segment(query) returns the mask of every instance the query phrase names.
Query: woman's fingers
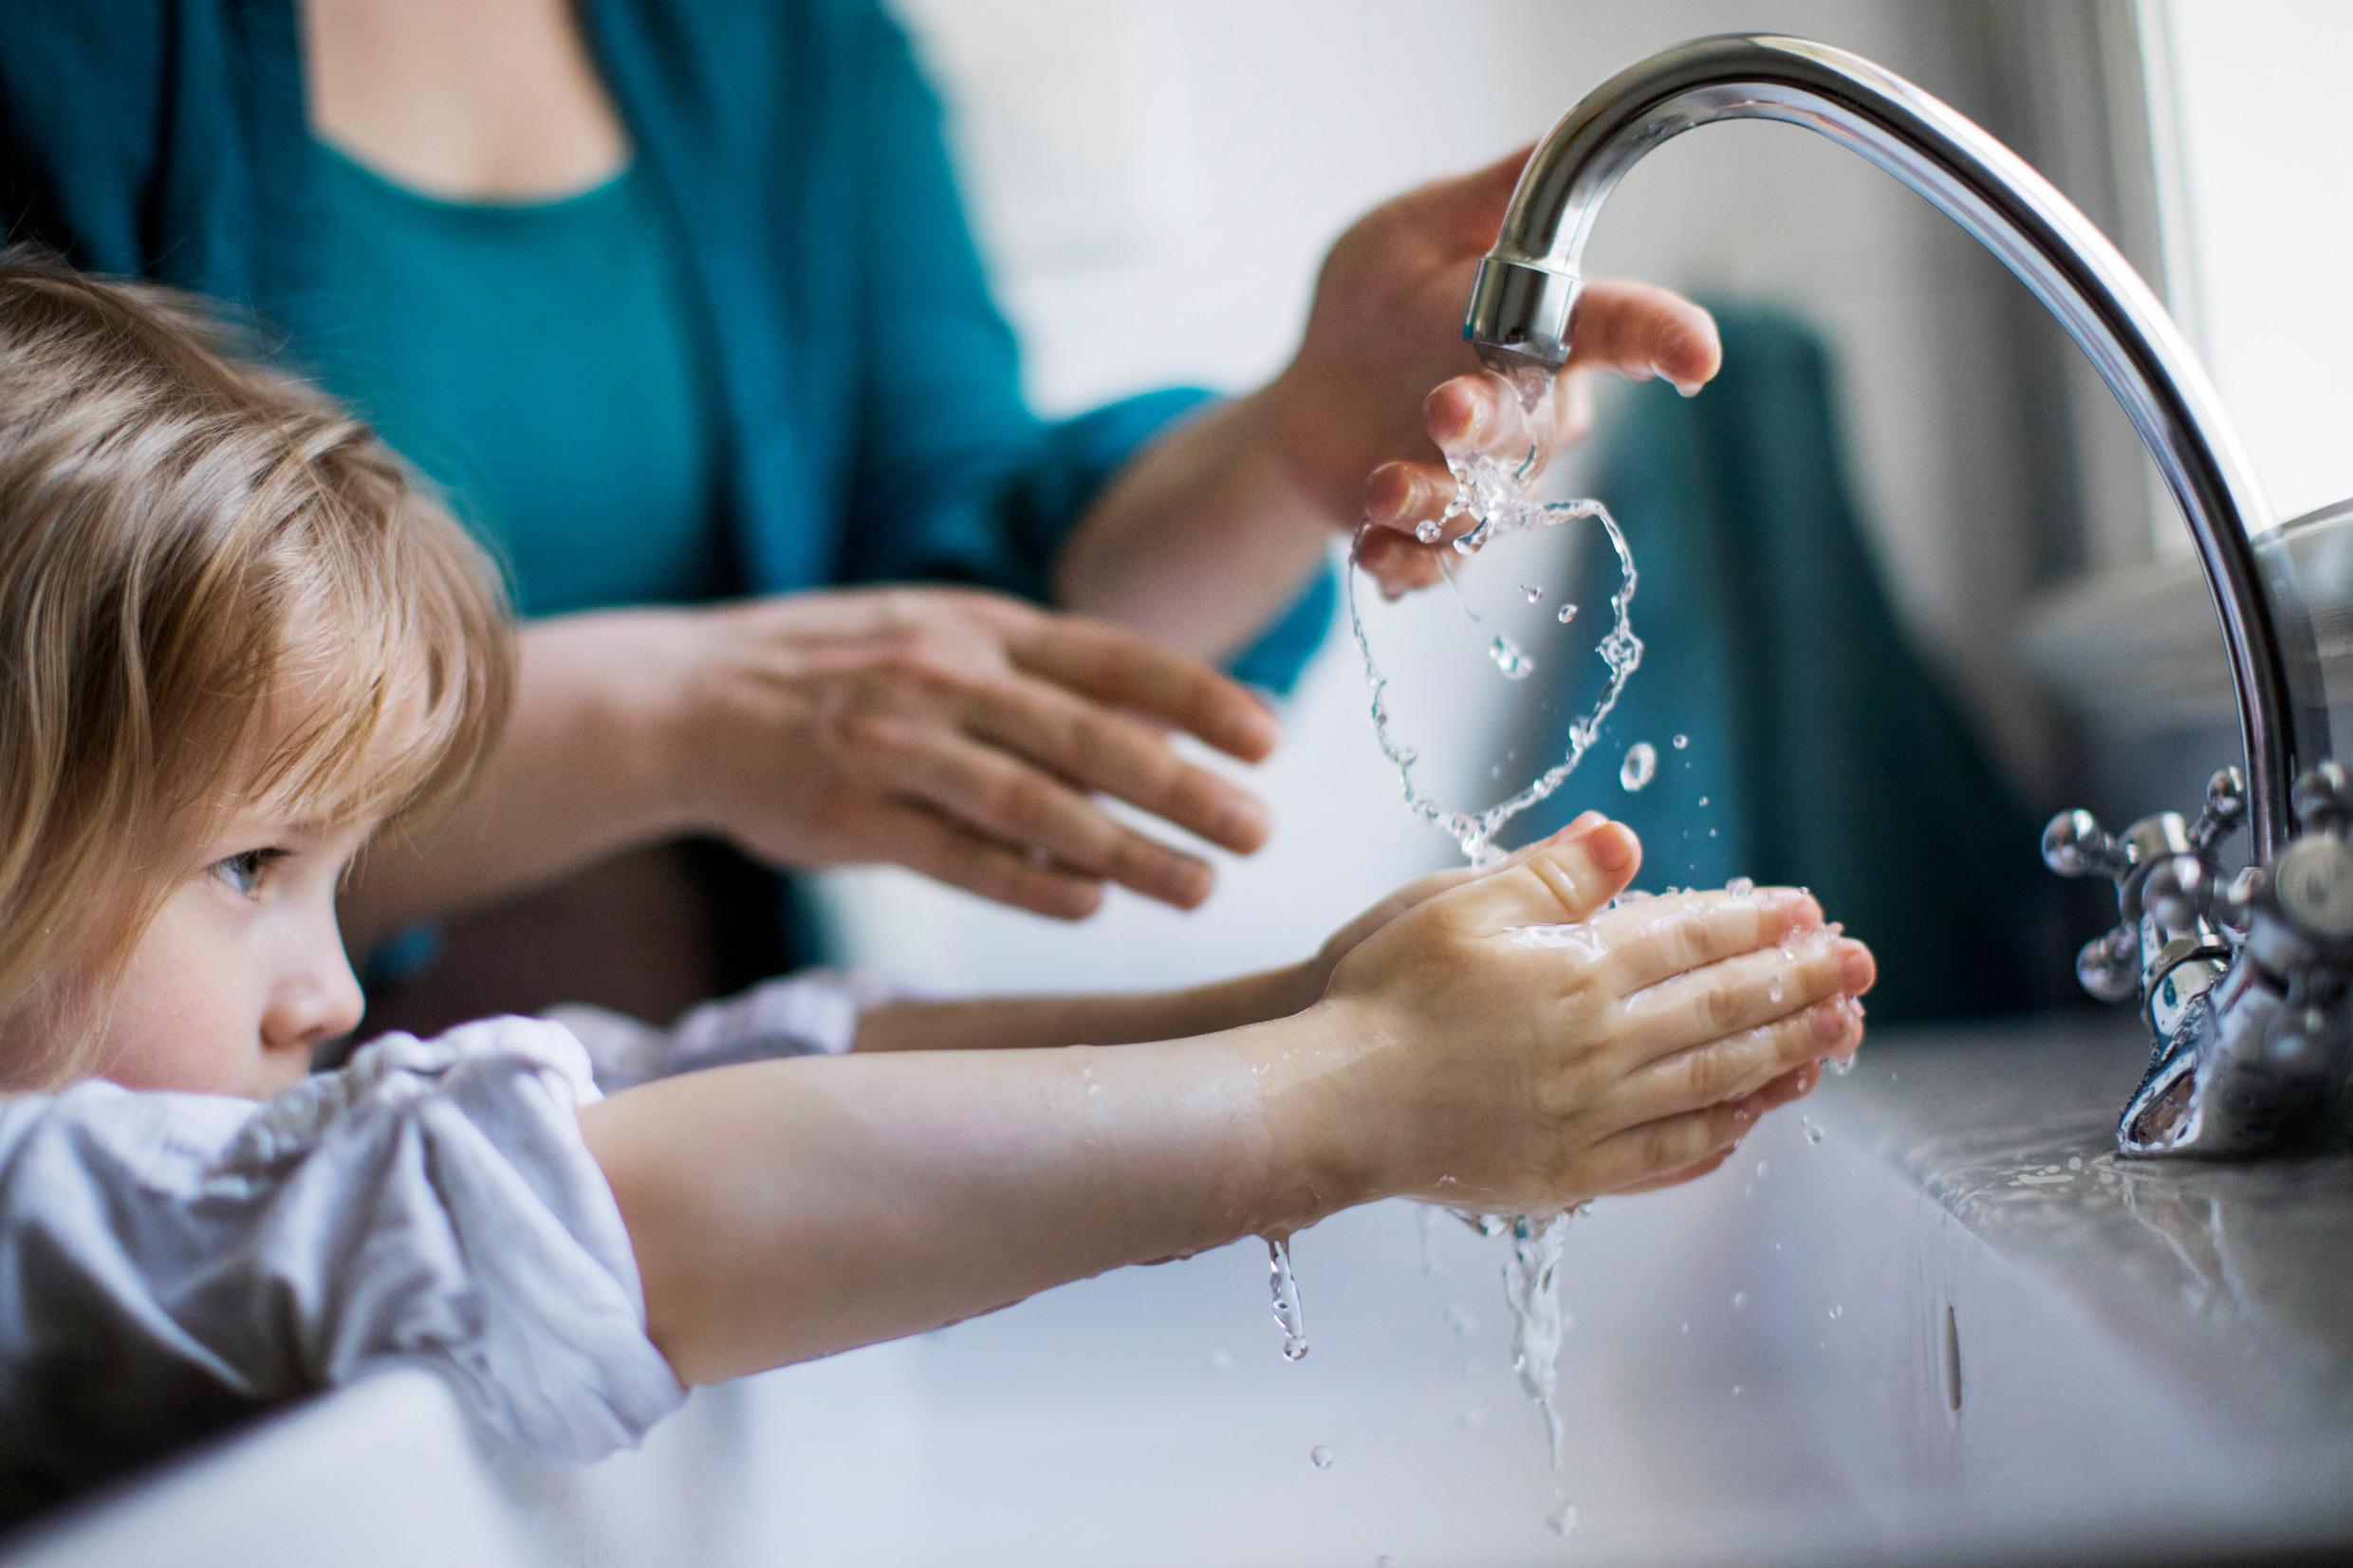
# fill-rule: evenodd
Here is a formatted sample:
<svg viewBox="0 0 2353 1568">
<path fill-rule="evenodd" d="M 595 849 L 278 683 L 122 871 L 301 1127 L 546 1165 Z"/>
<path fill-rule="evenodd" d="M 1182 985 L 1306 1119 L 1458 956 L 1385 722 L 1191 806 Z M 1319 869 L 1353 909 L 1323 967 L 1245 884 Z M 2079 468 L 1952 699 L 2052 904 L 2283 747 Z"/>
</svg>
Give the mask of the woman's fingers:
<svg viewBox="0 0 2353 1568">
<path fill-rule="evenodd" d="M 1201 859 L 1158 843 L 1118 822 L 1061 780 L 1001 750 L 959 735 L 926 729 L 898 736 L 878 729 L 870 731 L 886 786 L 998 843 L 1044 854 L 1066 872 L 1115 882 L 1139 894 L 1182 908 L 1193 908 L 1208 896 L 1214 876 Z"/>
<path fill-rule="evenodd" d="M 866 839 L 887 845 L 891 861 L 986 899 L 1053 918 L 1071 920 L 1086 918 L 1101 906 L 1102 881 L 1083 876 L 976 834 L 966 827 L 918 806 L 900 804 L 881 807 L 874 815 Z"/>
<path fill-rule="evenodd" d="M 1375 470 L 1367 481 L 1364 519 L 1381 529 L 1405 536 L 1426 551 L 1467 532 L 1476 524 L 1467 513 L 1447 519 L 1443 514 L 1455 496 L 1457 487 L 1451 471 L 1442 464 L 1399 459 L 1384 463 Z M 1420 531 L 1426 524 L 1437 525 L 1439 532 L 1429 541 L 1421 540 Z"/>
<path fill-rule="evenodd" d="M 1763 888 L 1744 893 L 1714 891 L 1676 894 L 1628 903 L 1596 917 L 1592 924 L 1596 944 L 1608 953 L 1607 965 L 1620 995 L 1629 995 L 1681 973 L 1780 942 L 1786 936 L 1822 924 L 1820 904 L 1800 889 Z"/>
<path fill-rule="evenodd" d="M 1265 844 L 1270 826 L 1267 809 L 1253 795 L 1214 773 L 1184 760 L 1150 724 L 1088 702 L 1047 682 L 1016 673 L 994 687 L 964 717 L 967 733 L 1028 758 L 1083 791 L 1108 794 L 1228 850 L 1248 855 Z"/>
<path fill-rule="evenodd" d="M 1198 660 L 1170 651 L 1145 638 L 1102 623 L 1040 614 L 1008 636 L 1008 651 L 1017 668 L 1110 706 L 1131 708 L 1172 723 L 1216 748 L 1245 761 L 1260 761 L 1272 750 L 1279 734 L 1272 711 L 1245 688 Z"/>
<path fill-rule="evenodd" d="M 1629 829 L 1614 821 L 1583 820 L 1535 844 L 1455 895 L 1464 899 L 1473 922 L 1490 932 L 1502 932 L 1524 926 L 1573 923 L 1585 919 L 1627 886 L 1640 863 L 1640 842 Z"/>
<path fill-rule="evenodd" d="M 1768 1024 L 1833 995 L 1862 995 L 1877 977 L 1872 956 L 1862 944 L 1820 931 L 1786 948 L 1776 947 L 1733 957 L 1673 977 L 1630 997 L 1625 1004 L 1629 1043 L 1638 1061 L 1646 1061 Z"/>
<path fill-rule="evenodd" d="M 1605 1097 L 1614 1111 L 1627 1122 L 1640 1122 L 1763 1094 L 1793 1072 L 1825 1058 L 1849 1056 L 1860 1042 L 1863 1024 L 1853 999 L 1841 995 L 1823 1000 L 1787 1017 L 1651 1061 L 1629 1074 Z"/>
<path fill-rule="evenodd" d="M 1612 278 L 1586 281 L 1578 298 L 1571 327 L 1570 367 L 1605 369 L 1635 379 L 1664 378 L 1688 395 L 1695 392 L 1720 370 L 1722 351 L 1714 322 L 1706 310 L 1673 291 L 1651 285 Z"/>
</svg>

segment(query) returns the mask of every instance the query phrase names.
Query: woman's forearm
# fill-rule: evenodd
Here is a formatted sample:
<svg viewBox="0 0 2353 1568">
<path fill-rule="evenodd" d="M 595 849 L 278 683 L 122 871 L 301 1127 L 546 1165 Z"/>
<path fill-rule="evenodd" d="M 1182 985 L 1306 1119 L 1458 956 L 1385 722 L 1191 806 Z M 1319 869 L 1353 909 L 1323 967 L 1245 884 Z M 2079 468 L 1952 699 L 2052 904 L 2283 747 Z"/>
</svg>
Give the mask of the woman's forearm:
<svg viewBox="0 0 2353 1568">
<path fill-rule="evenodd" d="M 853 1050 L 862 1053 L 909 1051 L 1108 1045 L 1182 1039 L 1230 1029 L 1299 1012 L 1316 1000 L 1321 988 L 1305 966 L 1295 966 L 1216 983 L 1162 992 L 1118 995 L 1051 995 L 887 1003 L 867 1010 L 860 1016 Z"/>
<path fill-rule="evenodd" d="M 451 812 L 413 832 L 391 835 L 371 848 L 343 902 L 346 938 L 360 950 L 409 921 L 440 916 L 522 892 L 619 851 L 687 830 L 671 736 L 688 646 L 680 616 L 660 610 L 631 610 L 556 618 L 526 627 L 520 634 L 520 672 L 511 719 L 471 791 Z"/>
<path fill-rule="evenodd" d="M 1263 392 L 1220 404 L 1173 428 L 1137 454 L 1104 489 L 1075 528 L 1055 568 L 1055 593 L 1062 607 L 1130 627 L 1199 657 L 1223 658 L 1238 650 L 1294 600 L 1336 536 L 1339 519 L 1278 456 L 1270 439 Z"/>
<path fill-rule="evenodd" d="M 1357 1174 L 1324 1157 L 1299 1111 L 1319 1090 L 1302 1067 L 1328 1022 L 1315 1013 L 1224 1034 L 1119 1050 L 1024 1050 L 791 1060 L 690 1075 L 617 1095 L 582 1112 L 582 1132 L 618 1198 L 643 1279 L 650 1335 L 686 1383 L 711 1382 L 947 1324 L 1124 1264 L 1195 1253 L 1254 1232 L 1290 1229 L 1369 1193 Z"/>
</svg>

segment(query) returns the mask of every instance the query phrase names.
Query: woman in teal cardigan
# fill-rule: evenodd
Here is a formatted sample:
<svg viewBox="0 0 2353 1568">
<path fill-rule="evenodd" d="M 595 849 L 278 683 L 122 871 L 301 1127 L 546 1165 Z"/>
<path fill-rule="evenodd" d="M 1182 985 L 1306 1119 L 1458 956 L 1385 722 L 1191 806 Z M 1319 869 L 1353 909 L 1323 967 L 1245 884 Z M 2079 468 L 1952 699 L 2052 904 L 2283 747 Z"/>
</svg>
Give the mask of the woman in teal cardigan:
<svg viewBox="0 0 2353 1568">
<path fill-rule="evenodd" d="M 1269 384 L 1236 399 L 1162 391 L 1048 423 L 1022 404 L 1013 339 L 990 296 L 951 175 L 936 103 L 899 28 L 869 0 L 24 0 L 0 9 L 0 225 L 94 269 L 166 280 L 223 301 L 380 427 L 502 554 L 528 625 L 516 721 L 469 805 L 429 836 L 376 855 L 349 910 L 355 942 L 541 886 L 621 853 L 699 835 L 781 868 L 892 860 L 1004 902 L 1068 918 L 1091 912 L 1106 880 L 1184 906 L 1207 895 L 1208 866 L 1102 812 L 1108 794 L 1236 851 L 1256 848 L 1269 826 L 1251 795 L 1177 757 L 1157 719 L 1247 759 L 1273 745 L 1271 715 L 1201 659 L 1265 686 L 1287 682 L 1328 621 L 1327 543 L 1368 510 L 1392 525 L 1372 563 L 1397 587 L 1431 575 L 1411 527 L 1446 488 L 1438 444 L 1518 439 L 1490 388 L 1467 378 L 1455 328 L 1471 266 L 1491 236 L 1518 160 L 1404 195 L 1367 215 L 1332 251 L 1298 356 Z M 1706 315 L 1661 290 L 1596 284 L 1579 321 L 1581 360 L 1696 386 L 1717 354 Z M 621 932 L 639 968 L 651 921 L 601 895 L 588 923 Z M 506 975 L 507 993 L 464 997 L 455 1010 L 536 1004 Z"/>
</svg>

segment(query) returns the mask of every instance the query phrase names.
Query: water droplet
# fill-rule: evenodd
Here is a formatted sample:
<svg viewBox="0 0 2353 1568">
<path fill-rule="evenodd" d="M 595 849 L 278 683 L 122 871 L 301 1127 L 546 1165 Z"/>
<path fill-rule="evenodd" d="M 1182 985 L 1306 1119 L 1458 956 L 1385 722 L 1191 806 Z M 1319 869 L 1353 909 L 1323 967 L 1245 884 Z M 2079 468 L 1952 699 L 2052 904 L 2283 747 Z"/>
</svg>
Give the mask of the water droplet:
<svg viewBox="0 0 2353 1568">
<path fill-rule="evenodd" d="M 1579 612 L 1579 606 L 1571 601 L 1562 605 L 1556 613 L 1556 621 L 1565 625 L 1574 621 Z"/>
<path fill-rule="evenodd" d="M 1688 734 L 1677 733 L 1672 738 L 1671 744 L 1673 748 L 1679 751 L 1687 748 L 1689 742 Z"/>
<path fill-rule="evenodd" d="M 1744 1310 L 1748 1302 L 1748 1294 L 1744 1291 L 1734 1291 L 1731 1299 L 1731 1304 L 1733 1310 Z"/>
<path fill-rule="evenodd" d="M 1566 1538 L 1576 1529 L 1579 1522 L 1578 1510 L 1575 1504 L 1563 1501 L 1547 1517 L 1546 1522 L 1548 1529 L 1557 1536 Z"/>
<path fill-rule="evenodd" d="M 1534 670 L 1534 662 L 1507 637 L 1496 634 L 1490 646 L 1490 656 L 1506 680 L 1518 681 L 1526 679 Z"/>
<path fill-rule="evenodd" d="M 1687 1319 L 1679 1324 L 1678 1333 L 1687 1337 L 1690 1332 L 1691 1326 Z"/>
<path fill-rule="evenodd" d="M 1522 584 L 1522 592 L 1528 603 L 1534 604 L 1541 602 L 1545 590 L 1541 584 Z"/>
<path fill-rule="evenodd" d="M 1656 768 L 1655 749 L 1648 742 L 1638 742 L 1629 747 L 1622 762 L 1620 776 L 1621 786 L 1629 792 L 1639 791 L 1651 784 Z"/>
<path fill-rule="evenodd" d="M 1291 1264 L 1289 1243 L 1287 1238 L 1269 1241 L 1270 1289 L 1273 1315 L 1284 1335 L 1283 1354 L 1287 1359 L 1295 1362 L 1305 1357 L 1309 1348 L 1304 1325 L 1304 1315 Z"/>
<path fill-rule="evenodd" d="M 1755 884 L 1751 878 L 1744 876 L 1732 877 L 1727 884 L 1726 891 L 1735 895 L 1746 895 L 1754 893 Z"/>
<path fill-rule="evenodd" d="M 1760 1182 L 1764 1181 L 1769 1175 L 1769 1164 L 1768 1160 L 1760 1158 L 1757 1163 L 1755 1171 L 1755 1178 Z"/>
<path fill-rule="evenodd" d="M 1733 1384 L 1731 1391 L 1732 1395 L 1736 1397 L 1740 1396 L 1743 1393 L 1743 1386 L 1739 1384 Z"/>
<path fill-rule="evenodd" d="M 1327 1446 L 1317 1445 L 1310 1448 L 1310 1461 L 1317 1469 L 1329 1469 L 1335 1461 L 1332 1451 Z"/>
<path fill-rule="evenodd" d="M 1809 1144 L 1818 1146 L 1823 1140 L 1825 1134 L 1823 1129 L 1808 1117 L 1801 1116 L 1801 1124 L 1806 1139 Z"/>
<path fill-rule="evenodd" d="M 1827 1317 L 1835 1321 L 1843 1317 L 1843 1305 L 1833 1303 L 1828 1309 Z"/>
<path fill-rule="evenodd" d="M 2083 1168 L 2084 1162 L 2080 1156 L 2070 1156 L 2066 1163 L 2066 1169 L 2070 1171 L 2079 1171 Z"/>
<path fill-rule="evenodd" d="M 1710 797 L 1702 794 L 1697 801 L 1697 806 L 1701 808 L 1705 808 L 1709 806 L 1711 802 Z"/>
<path fill-rule="evenodd" d="M 1415 535 L 1417 541 L 1425 544 L 1436 544 L 1442 536 L 1443 530 L 1441 524 L 1436 520 L 1424 520 L 1416 526 Z"/>
</svg>

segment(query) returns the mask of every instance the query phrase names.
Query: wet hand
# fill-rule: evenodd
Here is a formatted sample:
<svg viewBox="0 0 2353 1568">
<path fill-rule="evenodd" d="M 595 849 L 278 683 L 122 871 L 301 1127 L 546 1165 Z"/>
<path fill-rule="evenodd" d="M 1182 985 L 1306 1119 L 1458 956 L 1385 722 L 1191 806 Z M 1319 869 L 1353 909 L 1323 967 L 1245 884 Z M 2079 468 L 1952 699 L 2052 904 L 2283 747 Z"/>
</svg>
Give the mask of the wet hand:
<svg viewBox="0 0 2353 1568">
<path fill-rule="evenodd" d="M 1523 148 L 1483 170 L 1426 185 L 1377 207 L 1343 234 L 1325 262 L 1300 350 L 1267 391 L 1278 452 L 1337 524 L 1372 521 L 1362 563 L 1385 587 L 1397 591 L 1436 581 L 1434 548 L 1414 537 L 1418 523 L 1436 516 L 1454 490 L 1443 456 L 1487 451 L 1518 462 L 1534 443 L 1541 464 L 1581 437 L 1591 416 L 1590 373 L 1603 370 L 1637 378 L 1661 378 L 1693 392 L 1715 375 L 1721 355 L 1714 322 L 1701 308 L 1665 289 L 1632 282 L 1588 279 L 1573 324 L 1573 354 L 1558 379 L 1547 428 L 1530 428 L 1509 387 L 1478 370 L 1459 329 L 1477 263 L 1491 245 L 1529 149 Z"/>
<path fill-rule="evenodd" d="M 678 710 L 678 787 L 698 804 L 698 821 L 778 867 L 893 862 L 1001 903 L 1065 919 L 1092 913 L 1107 882 L 1185 909 L 1208 896 L 1214 874 L 1203 858 L 1114 819 L 1101 799 L 1109 796 L 1237 854 L 1255 851 L 1269 831 L 1266 807 L 1249 792 L 1177 755 L 1171 732 L 1183 731 L 1242 761 L 1261 760 L 1277 739 L 1273 714 L 1246 690 L 1204 664 L 1114 627 L 1044 611 L 995 594 L 947 588 L 807 593 L 720 607 L 695 618 L 698 647 Z"/>
<path fill-rule="evenodd" d="M 1686 894 L 1603 908 L 1633 876 L 1640 847 L 1624 827 L 1602 821 L 1566 829 L 1508 865 L 1438 893 L 1395 917 L 1340 959 L 1316 1016 L 1325 1049 L 1270 1065 L 1266 1086 L 1270 1115 L 1318 1150 L 1325 1183 L 1335 1190 L 1430 1198 L 1465 1208 L 1547 1214 L 1592 1196 L 1687 1178 L 1722 1157 L 1768 1107 L 1806 1089 L 1809 1063 L 1852 1054 L 1862 1035 L 1858 997 L 1876 978 L 1869 950 L 1823 928 L 1820 907 L 1795 889 Z"/>
</svg>

